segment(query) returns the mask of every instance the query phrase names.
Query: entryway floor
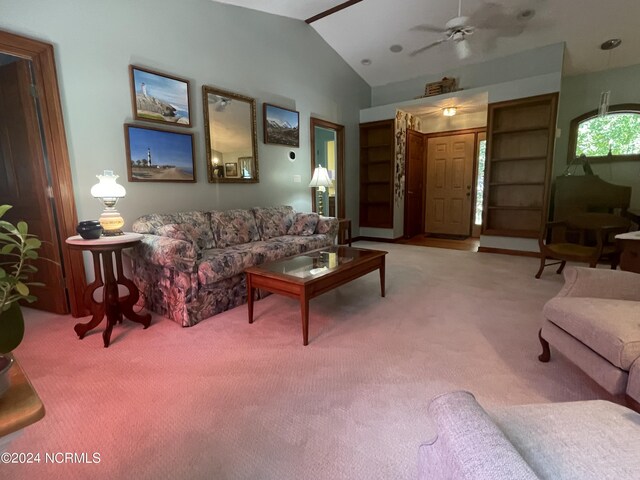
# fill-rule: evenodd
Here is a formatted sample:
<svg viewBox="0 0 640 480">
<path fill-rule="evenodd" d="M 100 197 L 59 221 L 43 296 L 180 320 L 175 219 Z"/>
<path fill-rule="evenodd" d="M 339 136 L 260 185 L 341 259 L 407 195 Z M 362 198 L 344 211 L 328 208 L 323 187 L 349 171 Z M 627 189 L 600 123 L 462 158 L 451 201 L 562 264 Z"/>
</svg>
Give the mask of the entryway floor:
<svg viewBox="0 0 640 480">
<path fill-rule="evenodd" d="M 480 242 L 479 238 L 470 237 L 462 240 L 440 238 L 429 236 L 426 234 L 420 234 L 408 239 L 402 239 L 397 241 L 397 243 L 419 246 L 450 249 L 456 250 L 477 252 Z"/>
</svg>

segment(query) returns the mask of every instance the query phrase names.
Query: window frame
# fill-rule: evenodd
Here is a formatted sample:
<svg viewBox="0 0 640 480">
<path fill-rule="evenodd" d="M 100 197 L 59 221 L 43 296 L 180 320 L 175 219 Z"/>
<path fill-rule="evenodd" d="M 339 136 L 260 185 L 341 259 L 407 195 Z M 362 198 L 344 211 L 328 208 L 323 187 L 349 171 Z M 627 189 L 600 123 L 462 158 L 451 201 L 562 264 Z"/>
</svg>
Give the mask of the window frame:
<svg viewBox="0 0 640 480">
<path fill-rule="evenodd" d="M 578 126 L 585 121 L 594 118 L 598 116 L 598 110 L 595 109 L 581 115 L 572 119 L 570 123 L 569 140 L 569 146 L 567 156 L 567 166 L 579 161 L 579 157 L 575 155 L 577 146 Z M 589 156 L 585 157 L 589 163 L 601 163 L 635 161 L 640 161 L 640 154 L 612 155 L 601 156 Z M 632 113 L 640 115 L 640 104 L 636 103 L 626 103 L 624 104 L 617 104 L 612 106 L 608 109 L 608 113 Z"/>
</svg>

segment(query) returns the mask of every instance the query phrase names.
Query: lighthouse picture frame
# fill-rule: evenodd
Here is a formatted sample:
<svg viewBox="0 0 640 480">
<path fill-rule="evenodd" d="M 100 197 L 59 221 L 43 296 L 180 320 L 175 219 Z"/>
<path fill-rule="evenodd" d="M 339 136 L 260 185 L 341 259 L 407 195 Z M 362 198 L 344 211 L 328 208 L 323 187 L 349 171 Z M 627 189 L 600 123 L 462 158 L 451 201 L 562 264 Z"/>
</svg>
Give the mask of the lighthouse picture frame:
<svg viewBox="0 0 640 480">
<path fill-rule="evenodd" d="M 187 132 L 176 132 L 135 124 L 124 124 L 127 172 L 129 182 L 169 182 L 192 183 L 196 182 L 196 177 L 194 147 L 194 134 Z"/>
<path fill-rule="evenodd" d="M 168 124 L 181 127 L 192 127 L 190 103 L 190 86 L 188 80 L 135 65 L 129 65 L 133 115 L 135 120 Z"/>
</svg>

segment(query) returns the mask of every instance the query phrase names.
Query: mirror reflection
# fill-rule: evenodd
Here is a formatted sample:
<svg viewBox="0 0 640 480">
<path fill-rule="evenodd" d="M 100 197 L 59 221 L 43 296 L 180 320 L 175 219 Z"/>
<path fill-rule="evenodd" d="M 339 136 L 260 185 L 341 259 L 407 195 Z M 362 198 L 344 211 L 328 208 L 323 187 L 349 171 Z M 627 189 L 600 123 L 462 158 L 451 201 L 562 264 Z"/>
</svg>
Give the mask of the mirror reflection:
<svg viewBox="0 0 640 480">
<path fill-rule="evenodd" d="M 203 94 L 205 126 L 208 180 L 211 183 L 258 183 L 258 176 L 257 143 L 256 134 L 256 104 L 255 99 L 209 86 L 203 86 Z"/>
</svg>

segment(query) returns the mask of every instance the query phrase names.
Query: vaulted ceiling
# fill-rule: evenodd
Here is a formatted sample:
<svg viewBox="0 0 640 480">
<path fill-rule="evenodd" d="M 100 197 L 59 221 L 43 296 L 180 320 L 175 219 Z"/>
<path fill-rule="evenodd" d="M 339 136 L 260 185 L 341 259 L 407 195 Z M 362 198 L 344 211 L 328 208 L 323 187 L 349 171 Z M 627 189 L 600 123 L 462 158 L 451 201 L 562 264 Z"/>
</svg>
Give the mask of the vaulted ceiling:
<svg viewBox="0 0 640 480">
<path fill-rule="evenodd" d="M 590 72 L 640 63 L 640 29 L 637 22 L 640 17 L 640 0 L 462 0 L 462 15 L 469 17 L 468 23 L 476 27 L 474 33 L 466 38 L 472 54 L 461 60 L 456 53 L 455 41 L 443 42 L 413 56 L 410 53 L 441 40 L 444 34 L 431 30 L 444 29 L 447 21 L 458 16 L 458 2 L 451 0 L 362 0 L 310 24 L 339 55 L 371 86 L 376 86 L 426 75 L 438 74 L 465 64 L 478 63 L 559 42 L 566 42 L 564 73 L 568 75 Z M 341 4 L 345 0 L 216 0 L 225 3 L 298 19 L 302 21 Z M 611 38 L 622 38 L 622 46 L 609 52 L 599 50 L 600 43 Z M 390 46 L 401 46 L 402 51 L 391 52 Z"/>
</svg>

